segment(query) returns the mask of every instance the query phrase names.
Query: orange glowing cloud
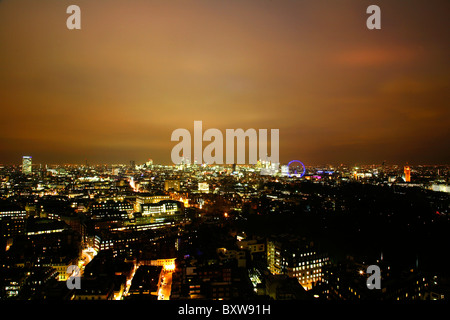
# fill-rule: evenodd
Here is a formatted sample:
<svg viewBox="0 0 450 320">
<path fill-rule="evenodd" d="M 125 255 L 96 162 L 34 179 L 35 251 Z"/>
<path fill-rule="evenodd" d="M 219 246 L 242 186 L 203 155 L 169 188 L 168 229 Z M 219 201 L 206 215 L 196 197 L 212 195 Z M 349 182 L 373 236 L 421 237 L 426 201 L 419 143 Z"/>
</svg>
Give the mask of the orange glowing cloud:
<svg viewBox="0 0 450 320">
<path fill-rule="evenodd" d="M 388 47 L 384 48 L 370 47 L 364 47 L 360 48 L 353 48 L 342 52 L 337 55 L 335 61 L 339 64 L 352 67 L 376 67 L 401 63 L 401 64 L 410 63 L 418 59 L 420 53 L 412 48 L 408 47 Z"/>
</svg>

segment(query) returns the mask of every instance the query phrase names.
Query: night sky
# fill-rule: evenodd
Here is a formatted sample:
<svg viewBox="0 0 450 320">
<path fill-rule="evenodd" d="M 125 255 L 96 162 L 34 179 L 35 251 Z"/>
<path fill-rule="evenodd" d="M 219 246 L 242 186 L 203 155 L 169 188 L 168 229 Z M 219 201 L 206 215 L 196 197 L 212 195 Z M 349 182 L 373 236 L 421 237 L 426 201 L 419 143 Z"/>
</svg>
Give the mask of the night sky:
<svg viewBox="0 0 450 320">
<path fill-rule="evenodd" d="M 274 0 L 187 0 L 183 1 L 87 0 L 0 0 L 0 164 L 20 164 L 22 155 L 32 155 L 34 163 L 127 163 L 131 160 L 142 163 L 151 157 L 156 163 L 171 163 L 170 153 L 175 143 L 170 140 L 172 130 L 183 127 L 193 132 L 194 120 L 203 120 L 203 128 L 234 129 L 280 129 L 280 162 L 298 159 L 307 164 L 369 164 L 373 163 L 450 164 L 450 25 L 448 17 L 450 6 L 449 0 L 370 1 Z M 381 7 L 381 30 L 368 30 L 366 7 L 375 3 Z M 81 7 L 81 30 L 68 30 L 66 9 L 71 3 Z"/>
</svg>

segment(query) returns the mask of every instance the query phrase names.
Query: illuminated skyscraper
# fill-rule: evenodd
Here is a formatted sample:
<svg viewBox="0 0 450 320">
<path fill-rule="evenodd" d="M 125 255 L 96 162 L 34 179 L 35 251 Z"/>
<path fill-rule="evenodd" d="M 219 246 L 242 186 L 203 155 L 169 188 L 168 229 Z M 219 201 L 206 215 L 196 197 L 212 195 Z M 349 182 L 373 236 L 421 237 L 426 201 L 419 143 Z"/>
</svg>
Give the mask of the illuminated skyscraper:
<svg viewBox="0 0 450 320">
<path fill-rule="evenodd" d="M 405 180 L 406 182 L 410 182 L 411 180 L 411 171 L 409 166 L 405 166 L 404 168 L 404 172 Z"/>
<path fill-rule="evenodd" d="M 30 156 L 23 156 L 22 163 L 22 173 L 25 174 L 31 174 L 32 172 L 32 157 Z"/>
</svg>

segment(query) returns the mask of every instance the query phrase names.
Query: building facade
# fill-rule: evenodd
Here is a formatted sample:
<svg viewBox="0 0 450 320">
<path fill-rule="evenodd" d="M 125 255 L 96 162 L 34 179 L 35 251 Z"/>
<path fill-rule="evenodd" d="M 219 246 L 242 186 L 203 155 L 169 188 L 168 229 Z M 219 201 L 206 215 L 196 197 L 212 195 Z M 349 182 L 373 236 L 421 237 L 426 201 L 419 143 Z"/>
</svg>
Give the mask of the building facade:
<svg viewBox="0 0 450 320">
<path fill-rule="evenodd" d="M 329 259 L 326 254 L 317 252 L 312 243 L 308 243 L 302 240 L 295 239 L 278 241 L 269 239 L 267 242 L 267 264 L 270 272 L 275 275 L 280 274 L 284 274 L 290 277 L 295 277 L 303 287 L 307 290 L 311 289 L 314 284 L 320 281 L 323 277 L 323 272 L 322 268 L 329 263 Z"/>
</svg>

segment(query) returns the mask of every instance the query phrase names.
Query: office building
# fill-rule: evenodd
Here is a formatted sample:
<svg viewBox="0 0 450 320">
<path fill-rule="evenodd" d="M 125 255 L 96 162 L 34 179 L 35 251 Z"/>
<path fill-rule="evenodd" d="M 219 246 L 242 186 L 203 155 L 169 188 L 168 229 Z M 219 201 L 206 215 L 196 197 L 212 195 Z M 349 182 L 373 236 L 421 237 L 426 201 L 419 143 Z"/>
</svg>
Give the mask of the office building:
<svg viewBox="0 0 450 320">
<path fill-rule="evenodd" d="M 131 216 L 134 211 L 134 208 L 132 203 L 125 201 L 121 201 L 108 200 L 104 201 L 100 201 L 93 204 L 91 208 L 91 213 L 94 218 L 104 218 L 108 216 L 108 215 L 113 216 L 118 216 L 124 218 Z"/>
<path fill-rule="evenodd" d="M 23 156 L 22 163 L 22 173 L 27 175 L 32 173 L 32 157 L 30 156 Z"/>
<path fill-rule="evenodd" d="M 169 196 L 164 194 L 158 193 L 159 194 L 149 193 L 139 193 L 136 198 L 135 207 L 135 211 L 140 212 L 141 212 L 143 203 L 144 204 L 154 204 L 159 202 L 163 200 L 169 200 L 170 198 Z"/>
<path fill-rule="evenodd" d="M 204 193 L 209 193 L 209 184 L 206 182 L 199 182 L 198 185 L 198 191 Z"/>
<path fill-rule="evenodd" d="M 142 204 L 141 207 L 142 216 L 151 216 L 156 218 L 158 217 L 162 218 L 177 215 L 182 215 L 182 207 L 180 202 L 172 200 L 164 200 L 157 203 Z"/>
<path fill-rule="evenodd" d="M 312 243 L 309 243 L 304 240 L 292 239 L 287 239 L 275 240 L 269 239 L 267 242 L 267 264 L 270 272 L 275 275 L 280 274 L 284 274 L 290 277 L 295 277 L 303 287 L 307 290 L 311 289 L 313 284 L 321 280 L 323 276 L 322 268 L 329 263 L 329 258 L 324 254 L 317 252 Z"/>
</svg>

